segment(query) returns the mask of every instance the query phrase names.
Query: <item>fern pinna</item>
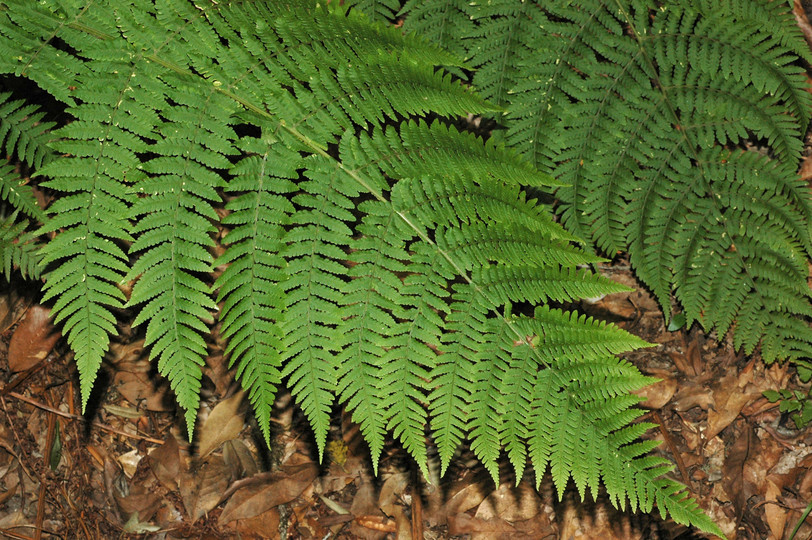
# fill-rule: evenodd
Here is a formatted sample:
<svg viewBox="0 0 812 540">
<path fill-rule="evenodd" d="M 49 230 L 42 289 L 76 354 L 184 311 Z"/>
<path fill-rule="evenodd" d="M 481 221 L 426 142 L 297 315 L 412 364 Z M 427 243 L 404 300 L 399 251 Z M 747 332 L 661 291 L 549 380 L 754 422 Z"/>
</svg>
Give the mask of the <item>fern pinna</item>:
<svg viewBox="0 0 812 540">
<path fill-rule="evenodd" d="M 671 317 L 671 293 L 681 302 L 688 325 L 698 320 L 706 329 L 715 329 L 720 340 L 731 330 L 735 346 L 751 354 L 760 341 L 764 360 L 795 359 L 803 378 L 812 376 L 812 331 L 808 320 L 812 312 L 807 281 L 812 211 L 808 189 L 795 175 L 812 102 L 799 62 L 812 60 L 785 0 L 687 0 L 663 2 L 656 0 L 592 0 L 576 3 L 563 2 L 410 0 L 404 8 L 406 25 L 443 44 L 462 49 L 476 70 L 472 81 L 488 99 L 507 108 L 504 139 L 538 167 L 568 185 L 558 191 L 567 228 L 609 254 L 627 250 L 637 274 L 656 294 L 667 317 Z"/>
<path fill-rule="evenodd" d="M 0 71 L 30 79 L 64 105 L 72 119 L 54 133 L 59 156 L 37 170 L 43 184 L 59 194 L 40 230 L 56 235 L 42 250 L 46 293 L 76 355 L 84 405 L 122 307 L 133 307 L 161 373 L 170 380 L 192 435 L 209 328 L 217 320 L 266 440 L 276 386 L 285 381 L 312 425 L 321 454 L 335 398 L 352 413 L 370 447 L 375 468 L 388 432 L 399 440 L 427 475 L 426 426 L 430 424 L 444 470 L 464 438 L 498 482 L 497 459 L 503 447 L 520 477 L 527 458 L 541 474 L 549 465 L 560 493 L 571 476 L 580 492 L 596 491 L 601 477 L 616 505 L 668 512 L 678 521 L 719 533 L 681 486 L 668 478 L 667 462 L 645 454 L 657 443 L 637 441 L 650 424 L 632 422 L 640 413 L 630 392 L 651 381 L 614 354 L 646 344 L 617 328 L 550 305 L 617 291 L 623 288 L 577 267 L 600 261 L 577 246 L 577 239 L 555 222 L 547 208 L 526 195 L 525 186 L 549 187 L 558 183 L 501 146 L 453 128 L 444 118 L 497 109 L 435 66 L 463 67 L 452 54 L 339 7 L 298 2 L 214 2 L 162 1 L 6 0 L 0 13 Z M 217 225 L 227 228 L 221 256 L 213 257 Z M 135 281 L 128 299 L 120 285 Z"/>
</svg>

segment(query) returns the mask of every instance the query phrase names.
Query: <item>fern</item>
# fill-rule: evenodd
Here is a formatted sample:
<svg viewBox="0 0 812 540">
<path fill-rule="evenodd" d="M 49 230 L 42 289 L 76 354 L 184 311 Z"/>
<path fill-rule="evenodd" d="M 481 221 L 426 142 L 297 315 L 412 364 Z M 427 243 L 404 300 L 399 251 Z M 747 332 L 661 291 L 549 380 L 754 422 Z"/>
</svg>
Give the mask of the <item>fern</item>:
<svg viewBox="0 0 812 540">
<path fill-rule="evenodd" d="M 765 0 L 655 2 L 648 0 L 540 4 L 510 0 L 471 3 L 446 25 L 461 30 L 438 39 L 433 14 L 443 2 L 413 0 L 407 4 L 407 27 L 426 32 L 442 44 L 454 39 L 476 70 L 473 81 L 488 98 L 507 107 L 505 141 L 539 169 L 552 174 L 569 186 L 559 189 L 563 221 L 575 235 L 589 239 L 606 254 L 628 251 L 637 275 L 652 289 L 669 319 L 672 292 L 681 303 L 688 325 L 696 321 L 722 338 L 731 331 L 735 346 L 751 354 L 759 343 L 764 360 L 791 359 L 802 363 L 812 355 L 807 261 L 812 247 L 809 228 L 812 209 L 807 188 L 795 174 L 812 102 L 797 60 L 811 58 L 786 2 Z"/>
<path fill-rule="evenodd" d="M 719 533 L 680 485 L 667 478 L 668 465 L 645 455 L 653 444 L 636 442 L 649 425 L 631 423 L 640 414 L 630 393 L 651 381 L 614 354 L 647 344 L 619 329 L 550 305 L 624 289 L 577 266 L 601 261 L 583 248 L 524 187 L 551 188 L 560 184 L 500 145 L 448 127 L 449 119 L 475 111 L 500 111 L 436 66 L 465 67 L 454 55 L 344 8 L 299 2 L 100 1 L 89 9 L 81 0 L 4 1 L 0 16 L 0 72 L 28 77 L 65 106 L 71 120 L 54 132 L 57 156 L 37 172 L 58 195 L 40 232 L 56 234 L 42 250 L 48 301 L 76 353 L 84 406 L 122 307 L 133 308 L 135 324 L 144 324 L 151 355 L 174 389 L 191 437 L 198 405 L 207 334 L 217 322 L 267 442 L 270 438 L 270 414 L 277 386 L 284 381 L 304 411 L 322 454 L 335 400 L 349 410 L 369 445 L 375 469 L 389 433 L 399 440 L 427 476 L 426 432 L 429 427 L 445 471 L 464 438 L 498 482 L 496 460 L 503 447 L 521 478 L 527 457 L 540 474 L 549 465 L 560 491 L 571 476 L 582 494 L 603 480 L 616 505 L 648 509 L 654 504 L 680 521 Z M 135 281 L 128 299 L 120 285 Z M 217 226 L 228 230 L 218 247 Z"/>
</svg>

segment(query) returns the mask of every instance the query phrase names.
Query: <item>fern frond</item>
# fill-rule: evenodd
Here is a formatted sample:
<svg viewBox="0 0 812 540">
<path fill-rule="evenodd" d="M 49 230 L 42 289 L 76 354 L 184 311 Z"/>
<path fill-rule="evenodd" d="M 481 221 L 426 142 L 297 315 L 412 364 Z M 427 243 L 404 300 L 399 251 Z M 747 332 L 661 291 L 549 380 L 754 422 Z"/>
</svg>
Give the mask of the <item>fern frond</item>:
<svg viewBox="0 0 812 540">
<path fill-rule="evenodd" d="M 35 105 L 27 105 L 24 100 L 17 100 L 9 101 L 10 93 L 0 93 L 0 142 L 4 147 L 8 156 L 16 155 L 19 160 L 36 169 L 49 161 L 53 158 L 53 151 L 48 148 L 50 137 L 48 133 L 54 126 L 55 122 L 43 122 L 44 112 L 39 111 Z M 45 215 L 38 209 L 27 209 L 26 213 L 40 220 Z"/>
<path fill-rule="evenodd" d="M 674 291 L 689 320 L 717 330 L 720 338 L 732 330 L 735 345 L 751 353 L 771 324 L 781 329 L 765 352 L 765 360 L 801 358 L 812 330 L 789 321 L 809 313 L 806 261 L 810 254 L 810 196 L 794 176 L 812 101 L 796 59 L 810 56 L 786 4 L 764 0 L 738 0 L 728 3 L 688 0 L 661 6 L 645 0 L 610 3 L 590 0 L 576 9 L 564 4 L 534 5 L 516 0 L 501 0 L 469 6 L 475 27 L 457 40 L 480 71 L 474 79 L 486 95 L 508 107 L 506 141 L 521 151 L 532 164 L 569 185 L 557 191 L 563 202 L 562 220 L 576 236 L 587 238 L 609 255 L 628 250 L 639 278 L 652 288 L 668 318 Z M 746 146 L 752 140 L 764 146 L 764 152 L 731 152 L 729 148 Z M 513 54 L 508 41 L 522 35 Z M 792 327 L 802 331 L 792 336 L 783 329 Z"/>
<path fill-rule="evenodd" d="M 372 21 L 379 22 L 388 22 L 394 20 L 396 15 L 400 9 L 401 5 L 400 0 L 351 0 L 345 3 L 355 10 L 368 15 Z"/>
<path fill-rule="evenodd" d="M 76 80 L 81 88 L 75 92 L 76 106 L 67 109 L 77 120 L 53 133 L 61 139 L 52 144 L 55 149 L 70 156 L 49 163 L 37 172 L 52 179 L 42 184 L 64 194 L 47 209 L 50 216 L 38 233 L 58 231 L 56 237 L 43 247 L 42 268 L 54 267 L 47 272 L 44 299 L 56 299 L 53 308 L 54 322 L 63 322 L 63 331 L 75 353 L 80 375 L 82 403 L 86 405 L 96 374 L 109 343 L 109 335 L 116 333 L 114 309 L 123 307 L 125 296 L 118 287 L 128 269 L 128 258 L 119 243 L 132 241 L 127 217 L 133 198 L 124 182 L 138 175 L 139 159 L 136 153 L 146 150 L 145 138 L 152 136 L 152 126 L 145 125 L 143 111 L 149 109 L 146 96 L 130 92 L 137 61 L 124 48 L 110 45 L 103 49 L 96 43 L 96 48 L 85 51 L 89 59 L 83 67 L 90 72 Z M 104 60 L 93 61 L 94 52 L 104 56 Z"/>
<path fill-rule="evenodd" d="M 458 58 L 467 58 L 467 51 L 462 39 L 474 29 L 471 19 L 467 13 L 468 0 L 408 0 L 399 13 L 408 15 L 405 19 L 404 28 L 421 36 L 441 46 Z M 449 70 L 456 75 L 467 78 L 461 70 L 452 68 Z"/>
<path fill-rule="evenodd" d="M 197 275 L 212 272 L 213 257 L 208 250 L 214 243 L 210 235 L 215 230 L 211 222 L 218 219 L 211 204 L 220 200 L 216 190 L 224 185 L 221 177 L 213 169 L 227 170 L 231 165 L 223 154 L 233 152 L 229 144 L 234 135 L 229 125 L 234 103 L 218 94 L 202 95 L 178 80 L 168 83 L 176 86 L 166 92 L 175 105 L 162 112 L 166 122 L 159 128 L 163 137 L 149 148 L 159 156 L 144 164 L 144 171 L 151 176 L 136 183 L 134 190 L 149 196 L 135 202 L 130 213 L 138 220 L 133 230 L 138 236 L 130 249 L 131 254 L 143 251 L 127 275 L 129 279 L 138 278 L 128 305 L 146 304 L 134 320 L 134 326 L 148 321 L 145 343 L 151 345 L 161 374 L 167 377 L 179 403 L 185 411 L 188 432 L 191 438 L 199 401 L 200 381 L 206 348 L 202 334 L 208 333 L 207 324 L 216 306 L 209 295 L 210 286 Z"/>
<path fill-rule="evenodd" d="M 223 337 L 229 341 L 226 351 L 231 357 L 231 364 L 237 363 L 237 376 L 246 390 L 265 440 L 270 446 L 270 420 L 276 387 L 281 380 L 281 329 L 284 301 L 282 282 L 286 279 L 283 238 L 285 233 L 284 229 L 294 208 L 284 195 L 292 191 L 301 159 L 297 154 L 281 152 L 279 146 L 271 146 L 262 139 L 245 138 L 239 142 L 239 147 L 248 154 L 231 171 L 236 177 L 229 182 L 227 191 L 240 194 L 225 206 L 231 213 L 222 220 L 222 224 L 233 226 L 224 241 L 229 247 L 213 265 L 228 265 L 213 286 L 219 290 L 218 302 L 224 302 L 219 316 Z"/>
<path fill-rule="evenodd" d="M 6 202 L 13 208 L 40 222 L 44 221 L 45 214 L 39 205 L 30 186 L 20 175 L 16 168 L 8 163 L 0 165 L 0 199 Z"/>
<path fill-rule="evenodd" d="M 18 268 L 23 277 L 38 279 L 40 275 L 39 264 L 40 260 L 39 245 L 34 241 L 33 234 L 25 234 L 25 230 L 28 225 L 27 220 L 17 221 L 18 213 L 16 211 L 0 221 L 0 258 L 2 262 L 6 280 L 10 279 L 12 268 Z"/>
</svg>

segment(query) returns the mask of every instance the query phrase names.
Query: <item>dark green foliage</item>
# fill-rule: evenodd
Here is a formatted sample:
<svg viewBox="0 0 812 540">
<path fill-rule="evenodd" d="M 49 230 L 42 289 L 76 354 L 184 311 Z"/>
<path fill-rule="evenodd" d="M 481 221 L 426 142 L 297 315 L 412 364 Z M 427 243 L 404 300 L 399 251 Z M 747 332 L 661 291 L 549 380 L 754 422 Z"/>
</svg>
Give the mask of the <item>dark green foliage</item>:
<svg viewBox="0 0 812 540">
<path fill-rule="evenodd" d="M 463 67 L 452 54 L 342 8 L 298 2 L 99 1 L 88 10 L 84 0 L 6 0 L 0 4 L 0 72 L 29 78 L 66 107 L 70 120 L 54 132 L 57 156 L 37 171 L 57 196 L 40 231 L 56 234 L 42 250 L 46 294 L 76 356 L 85 404 L 122 307 L 132 307 L 160 372 L 170 380 L 192 435 L 210 326 L 219 322 L 233 364 L 269 443 L 271 409 L 278 383 L 286 383 L 312 425 L 320 455 L 324 450 L 331 410 L 336 400 L 353 415 L 370 447 L 374 468 L 390 433 L 401 442 L 427 476 L 427 426 L 446 469 L 465 438 L 498 482 L 497 458 L 504 447 L 520 478 L 528 458 L 539 474 L 549 465 L 559 492 L 571 476 L 582 494 L 603 482 L 616 505 L 669 512 L 676 520 L 718 533 L 681 486 L 665 476 L 670 466 L 646 454 L 655 444 L 637 440 L 650 426 L 632 423 L 640 414 L 632 392 L 652 381 L 614 354 L 647 344 L 620 329 L 550 305 L 625 289 L 577 267 L 596 262 L 524 187 L 553 188 L 558 182 L 500 145 L 448 127 L 449 119 L 473 112 L 499 110 L 436 66 Z M 135 282 L 129 299 L 122 291 L 126 282 Z M 513 305 L 537 305 L 515 314 Z M 228 230 L 218 246 L 218 228 Z"/>
<path fill-rule="evenodd" d="M 730 330 L 735 346 L 751 354 L 760 341 L 764 360 L 790 359 L 804 365 L 812 355 L 811 308 L 807 281 L 812 209 L 807 186 L 795 175 L 812 102 L 798 60 L 811 58 L 785 0 L 687 0 L 663 2 L 652 0 L 591 0 L 577 3 L 497 0 L 456 3 L 436 0 L 412 0 L 406 4 L 406 26 L 466 56 L 475 70 L 472 82 L 488 99 L 507 108 L 502 138 L 538 168 L 568 185 L 556 191 L 568 229 L 610 255 L 628 251 L 638 276 L 652 289 L 670 319 L 672 293 L 680 301 L 688 324 L 697 321 L 723 338 Z"/>
</svg>

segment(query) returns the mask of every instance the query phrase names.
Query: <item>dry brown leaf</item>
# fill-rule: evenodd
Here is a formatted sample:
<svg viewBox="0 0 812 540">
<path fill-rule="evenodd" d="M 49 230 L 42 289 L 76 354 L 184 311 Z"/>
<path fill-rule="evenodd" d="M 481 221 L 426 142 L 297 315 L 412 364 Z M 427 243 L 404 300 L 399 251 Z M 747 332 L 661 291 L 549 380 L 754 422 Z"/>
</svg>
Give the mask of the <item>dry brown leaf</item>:
<svg viewBox="0 0 812 540">
<path fill-rule="evenodd" d="M 640 404 L 642 407 L 656 410 L 661 408 L 669 402 L 676 392 L 678 384 L 675 378 L 664 378 L 658 382 L 643 388 L 633 393 L 645 399 Z"/>
<path fill-rule="evenodd" d="M 169 490 L 173 491 L 178 488 L 177 481 L 181 468 L 179 447 L 177 441 L 170 432 L 165 443 L 151 452 L 148 457 L 148 462 L 157 479 Z"/>
<path fill-rule="evenodd" d="M 487 490 L 481 482 L 469 482 L 464 485 L 455 487 L 459 488 L 448 501 L 445 508 L 449 515 L 464 513 L 471 509 L 476 507 L 484 500 L 487 495 Z"/>
<path fill-rule="evenodd" d="M 360 516 L 356 518 L 355 522 L 362 527 L 376 531 L 385 532 L 397 532 L 396 521 L 383 516 L 366 515 L 364 516 Z"/>
<path fill-rule="evenodd" d="M 670 352 L 669 356 L 679 371 L 690 377 L 695 377 L 702 373 L 703 365 L 699 341 L 693 338 L 687 346 L 684 353 L 676 352 Z"/>
<path fill-rule="evenodd" d="M 766 520 L 771 532 L 771 538 L 778 540 L 782 538 L 786 526 L 787 516 L 787 512 L 782 506 L 777 503 L 781 490 L 771 480 L 767 479 L 766 484 L 766 490 L 764 496 L 766 503 L 764 506 Z"/>
<path fill-rule="evenodd" d="M 488 534 L 492 539 L 509 538 L 528 538 L 522 534 L 512 525 L 506 521 L 498 518 L 486 520 L 470 516 L 464 513 L 448 517 L 448 529 L 449 535 L 480 534 Z"/>
<path fill-rule="evenodd" d="M 237 520 L 252 518 L 282 504 L 292 501 L 311 485 L 318 473 L 318 468 L 315 463 L 310 463 L 291 467 L 283 466 L 281 470 L 263 476 L 263 481 L 259 483 L 249 483 L 244 487 L 237 490 L 229 499 L 219 519 L 220 524 L 224 524 Z"/>
<path fill-rule="evenodd" d="M 8 357 L 9 369 L 13 372 L 25 371 L 35 366 L 46 358 L 53 348 L 61 335 L 50 322 L 50 310 L 41 306 L 32 306 L 16 329 L 9 344 Z"/>
<path fill-rule="evenodd" d="M 244 392 L 239 392 L 229 398 L 220 402 L 213 408 L 200 429 L 199 450 L 200 457 L 205 457 L 225 442 L 237 438 L 242 430 L 245 422 L 244 417 L 238 410 L 244 398 Z"/>
<path fill-rule="evenodd" d="M 696 407 L 707 410 L 714 404 L 713 397 L 711 390 L 700 384 L 695 384 L 690 381 L 686 380 L 675 394 L 673 401 L 673 407 L 676 412 L 684 412 Z"/>
<path fill-rule="evenodd" d="M 751 384 L 753 375 L 751 362 L 749 366 L 740 372 L 735 368 L 730 368 L 726 374 L 713 389 L 714 402 L 715 406 L 708 411 L 708 425 L 705 435 L 706 439 L 712 439 L 736 419 L 746 404 L 760 397 L 761 393 L 754 389 Z"/>
<path fill-rule="evenodd" d="M 0 298 L 0 334 L 4 334 L 13 324 L 12 294 L 3 294 Z"/>
<path fill-rule="evenodd" d="M 160 497 L 155 491 L 150 489 L 145 484 L 134 484 L 129 487 L 129 492 L 127 496 L 120 496 L 114 489 L 114 497 L 124 517 L 137 513 L 138 517 L 140 521 L 149 521 L 153 516 L 159 507 L 161 502 Z"/>
<path fill-rule="evenodd" d="M 150 379 L 148 372 L 117 371 L 114 377 L 114 385 L 119 394 L 132 404 L 154 412 L 166 412 L 173 411 L 176 407 L 174 400 L 171 396 L 169 384 L 165 378 L 154 383 Z"/>
<path fill-rule="evenodd" d="M 401 473 L 389 476 L 384 482 L 378 497 L 378 506 L 385 515 L 392 516 L 396 514 L 396 509 L 400 509 L 403 507 L 402 500 L 410 485 L 410 473 Z"/>
<path fill-rule="evenodd" d="M 752 440 L 754 439 L 752 427 L 745 423 L 742 428 L 743 432 L 729 449 L 722 470 L 723 474 L 720 481 L 724 489 L 734 506 L 737 521 L 739 521 L 745 508 L 746 502 L 752 492 L 752 486 L 745 482 L 744 473 L 744 467 L 751 451 Z"/>
<path fill-rule="evenodd" d="M 245 538 L 270 538 L 279 530 L 279 512 L 277 508 L 273 508 L 255 517 L 243 520 L 237 520 L 231 524 L 237 532 L 241 534 Z"/>
<path fill-rule="evenodd" d="M 224 443 L 223 448 L 223 458 L 231 473 L 232 480 L 249 477 L 253 476 L 259 472 L 259 468 L 251 452 L 243 441 L 238 439 L 233 439 Z"/>
<path fill-rule="evenodd" d="M 536 490 L 526 483 L 521 483 L 516 487 L 507 482 L 503 482 L 479 505 L 475 517 L 486 520 L 498 517 L 509 522 L 522 521 L 528 520 L 536 516 L 541 507 L 541 500 Z"/>
<path fill-rule="evenodd" d="M 228 486 L 228 472 L 221 457 L 213 455 L 196 470 L 190 471 L 181 475 L 179 488 L 185 509 L 192 522 L 196 521 L 206 513 L 212 510 L 220 501 L 221 496 Z"/>
</svg>

